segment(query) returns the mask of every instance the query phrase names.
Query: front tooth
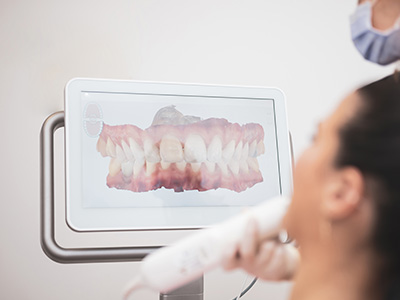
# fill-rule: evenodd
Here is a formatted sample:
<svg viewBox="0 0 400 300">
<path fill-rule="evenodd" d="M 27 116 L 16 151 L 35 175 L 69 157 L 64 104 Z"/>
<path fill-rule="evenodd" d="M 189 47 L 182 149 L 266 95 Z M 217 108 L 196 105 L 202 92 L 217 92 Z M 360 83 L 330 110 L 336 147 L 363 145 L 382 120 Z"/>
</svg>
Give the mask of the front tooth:
<svg viewBox="0 0 400 300">
<path fill-rule="evenodd" d="M 146 160 L 150 162 L 155 163 L 159 162 L 161 159 L 160 160 L 159 150 L 155 145 L 152 140 L 148 139 L 145 139 L 143 144 L 144 146 L 144 151 Z"/>
<path fill-rule="evenodd" d="M 115 176 L 121 169 L 121 163 L 118 159 L 114 158 L 113 157 L 110 161 L 109 168 L 109 175 L 111 176 Z"/>
<path fill-rule="evenodd" d="M 232 172 L 234 175 L 238 175 L 239 171 L 239 162 L 235 160 L 233 160 L 229 163 L 229 167 Z"/>
<path fill-rule="evenodd" d="M 122 140 L 121 144 L 125 154 L 126 158 L 131 161 L 135 161 L 133 160 L 135 159 L 130 148 L 127 143 L 123 140 Z"/>
<path fill-rule="evenodd" d="M 241 160 L 239 164 L 240 168 L 240 171 L 241 169 L 244 173 L 248 173 L 249 171 L 249 167 L 246 161 L 247 160 Z"/>
<path fill-rule="evenodd" d="M 199 171 L 201 167 L 201 163 L 191 163 L 192 170 L 197 173 Z"/>
<path fill-rule="evenodd" d="M 229 162 L 232 158 L 235 151 L 235 144 L 234 140 L 232 140 L 226 145 L 222 153 L 222 156 L 225 162 Z"/>
<path fill-rule="evenodd" d="M 157 163 L 153 163 L 153 162 L 146 161 L 146 175 L 149 176 L 153 174 L 153 173 L 156 169 L 156 167 Z"/>
<path fill-rule="evenodd" d="M 176 166 L 180 171 L 184 171 L 186 167 L 187 163 L 184 161 L 180 161 L 182 162 L 178 162 L 177 161 Z"/>
<path fill-rule="evenodd" d="M 239 161 L 242 155 L 243 145 L 242 141 L 240 141 L 237 146 L 235 150 L 235 152 L 233 156 L 234 159 L 238 161 L 238 159 Z"/>
<path fill-rule="evenodd" d="M 129 177 L 132 175 L 133 171 L 133 162 L 131 161 L 127 161 L 122 163 L 121 164 L 121 170 L 124 176 Z"/>
<path fill-rule="evenodd" d="M 122 148 L 118 145 L 116 145 L 116 157 L 122 162 L 126 161 L 127 159 L 125 154 Z"/>
<path fill-rule="evenodd" d="M 215 162 L 205 161 L 205 164 L 209 172 L 211 172 L 211 173 L 215 171 L 216 165 L 216 163 Z"/>
<path fill-rule="evenodd" d="M 221 160 L 222 154 L 222 143 L 221 139 L 217 136 L 215 136 L 212 140 L 208 148 L 207 153 L 207 157 L 208 161 L 213 162 L 217 162 Z"/>
<path fill-rule="evenodd" d="M 247 162 L 249 167 L 256 172 L 260 171 L 259 170 L 259 166 L 257 158 L 248 158 Z"/>
<path fill-rule="evenodd" d="M 221 160 L 221 161 L 217 163 L 218 166 L 221 170 L 222 174 L 226 176 L 227 174 L 228 176 L 228 171 L 227 164 Z"/>
<path fill-rule="evenodd" d="M 201 136 L 192 134 L 188 136 L 185 143 L 184 150 L 184 154 L 185 160 L 186 162 L 195 163 L 200 163 L 206 160 L 207 158 L 207 151 L 205 143 L 202 137 Z"/>
<path fill-rule="evenodd" d="M 133 165 L 133 171 L 134 177 L 137 177 L 141 171 L 144 165 L 144 160 L 142 159 L 136 159 Z"/>
<path fill-rule="evenodd" d="M 171 164 L 170 162 L 161 161 L 160 163 L 163 170 L 165 170 L 169 168 Z"/>
<path fill-rule="evenodd" d="M 258 143 L 257 148 L 257 153 L 256 155 L 258 156 L 265 153 L 265 146 L 262 140 Z"/>
<path fill-rule="evenodd" d="M 241 160 L 246 160 L 248 158 L 249 154 L 249 143 L 248 145 L 247 141 L 243 147 L 241 158 Z"/>
<path fill-rule="evenodd" d="M 115 157 L 116 155 L 116 151 L 114 143 L 113 143 L 109 137 L 108 136 L 106 147 L 106 152 L 108 156 Z"/>
<path fill-rule="evenodd" d="M 106 147 L 106 142 L 103 138 L 99 137 L 96 147 L 97 151 L 101 153 L 100 154 L 104 157 L 107 156 Z"/>
<path fill-rule="evenodd" d="M 131 138 L 129 138 L 130 149 L 131 149 L 134 159 L 137 160 L 144 161 L 144 152 L 143 150 L 137 142 Z"/>
<path fill-rule="evenodd" d="M 164 137 L 163 137 L 160 143 L 160 154 L 162 161 L 167 162 L 179 162 L 183 160 L 183 151 L 181 143 L 178 138 L 177 138 L 173 136 L 166 136 Z"/>
<path fill-rule="evenodd" d="M 252 157 L 256 157 L 257 145 L 257 141 L 255 140 L 250 144 L 249 151 L 249 156 Z"/>
</svg>

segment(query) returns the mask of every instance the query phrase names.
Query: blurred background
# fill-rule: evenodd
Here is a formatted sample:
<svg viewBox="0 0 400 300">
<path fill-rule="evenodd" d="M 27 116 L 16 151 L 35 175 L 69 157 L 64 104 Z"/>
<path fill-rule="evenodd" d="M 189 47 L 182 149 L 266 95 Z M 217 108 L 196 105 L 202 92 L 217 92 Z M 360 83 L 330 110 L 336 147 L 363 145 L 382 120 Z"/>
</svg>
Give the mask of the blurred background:
<svg viewBox="0 0 400 300">
<path fill-rule="evenodd" d="M 349 17 L 356 7 L 356 1 L 314 0 L 301 1 L 283 0 L 170 0 L 166 1 L 144 0 L 72 0 L 68 1 L 52 0 L 0 0 L 0 109 L 1 141 L 0 160 L 1 164 L 0 233 L 0 299 L 120 299 L 122 289 L 139 268 L 140 262 L 95 264 L 62 265 L 49 260 L 41 250 L 39 236 L 39 132 L 44 119 L 53 112 L 63 110 L 65 84 L 73 77 L 82 77 L 253 86 L 271 86 L 280 88 L 286 93 L 289 124 L 293 137 L 295 157 L 299 156 L 308 143 L 318 121 L 331 111 L 344 96 L 360 85 L 393 72 L 394 66 L 380 67 L 364 61 L 353 46 L 350 36 Z M 57 234 L 61 244 L 68 246 L 98 244 L 96 234 L 82 237 L 70 233 L 63 219 L 63 130 L 56 134 L 57 152 L 56 156 Z M 238 294 L 246 275 L 238 271 L 230 273 L 217 270 L 205 275 L 205 299 L 232 299 Z M 258 283 L 243 299 L 288 299 L 291 283 Z M 102 238 L 102 243 L 131 244 L 130 235 L 115 237 L 111 234 Z M 150 300 L 158 298 L 158 294 L 150 291 L 139 291 L 132 299 Z"/>
</svg>

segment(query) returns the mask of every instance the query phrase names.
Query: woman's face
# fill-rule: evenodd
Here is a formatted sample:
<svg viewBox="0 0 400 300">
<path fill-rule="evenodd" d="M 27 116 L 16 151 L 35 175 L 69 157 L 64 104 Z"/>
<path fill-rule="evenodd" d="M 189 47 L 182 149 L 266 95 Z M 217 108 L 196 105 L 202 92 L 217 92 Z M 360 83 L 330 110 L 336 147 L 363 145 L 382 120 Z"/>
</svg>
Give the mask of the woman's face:
<svg viewBox="0 0 400 300">
<path fill-rule="evenodd" d="M 335 175 L 337 171 L 334 166 L 334 161 L 339 145 L 339 138 L 338 134 L 341 127 L 352 115 L 355 110 L 357 99 L 357 94 L 355 93 L 344 99 L 333 113 L 319 124 L 318 128 L 311 144 L 304 152 L 298 160 L 294 172 L 294 191 L 292 201 L 284 221 L 285 226 L 291 236 L 301 243 L 307 239 L 318 239 L 320 232 L 320 224 L 323 217 L 321 205 L 324 199 L 333 187 Z"/>
</svg>

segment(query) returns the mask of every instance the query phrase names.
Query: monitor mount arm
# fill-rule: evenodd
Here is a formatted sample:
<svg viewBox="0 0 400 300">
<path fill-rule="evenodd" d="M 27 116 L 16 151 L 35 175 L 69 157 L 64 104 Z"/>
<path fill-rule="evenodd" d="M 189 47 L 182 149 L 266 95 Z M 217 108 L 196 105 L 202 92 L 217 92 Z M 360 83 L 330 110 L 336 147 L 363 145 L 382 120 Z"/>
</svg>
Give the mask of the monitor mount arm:
<svg viewBox="0 0 400 300">
<path fill-rule="evenodd" d="M 40 232 L 41 236 L 41 245 L 43 250 L 48 257 L 57 262 L 66 264 L 71 263 L 117 262 L 132 261 L 140 261 L 148 254 L 160 247 L 127 247 L 105 248 L 63 248 L 56 242 L 55 237 L 54 206 L 55 199 L 54 196 L 54 134 L 56 130 L 64 126 L 64 112 L 56 112 L 49 116 L 44 122 L 41 129 L 40 140 L 40 153 L 41 165 L 40 181 L 41 187 L 40 191 L 41 205 L 41 228 Z"/>
</svg>

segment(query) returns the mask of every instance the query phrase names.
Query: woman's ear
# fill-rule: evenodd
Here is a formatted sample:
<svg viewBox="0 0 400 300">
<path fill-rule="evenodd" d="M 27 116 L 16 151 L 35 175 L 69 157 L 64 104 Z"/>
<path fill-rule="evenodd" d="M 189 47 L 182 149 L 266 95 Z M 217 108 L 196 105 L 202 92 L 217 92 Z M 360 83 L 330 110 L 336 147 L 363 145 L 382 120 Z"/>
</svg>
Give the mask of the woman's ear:
<svg viewBox="0 0 400 300">
<path fill-rule="evenodd" d="M 364 196 L 364 179 L 361 173 L 357 168 L 351 167 L 346 167 L 335 171 L 329 179 L 329 182 L 323 190 L 322 204 L 322 214 L 329 219 L 334 220 L 339 220 L 348 217 L 358 209 Z"/>
</svg>

